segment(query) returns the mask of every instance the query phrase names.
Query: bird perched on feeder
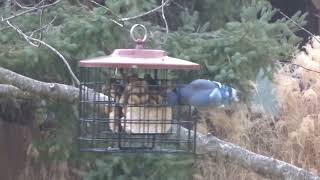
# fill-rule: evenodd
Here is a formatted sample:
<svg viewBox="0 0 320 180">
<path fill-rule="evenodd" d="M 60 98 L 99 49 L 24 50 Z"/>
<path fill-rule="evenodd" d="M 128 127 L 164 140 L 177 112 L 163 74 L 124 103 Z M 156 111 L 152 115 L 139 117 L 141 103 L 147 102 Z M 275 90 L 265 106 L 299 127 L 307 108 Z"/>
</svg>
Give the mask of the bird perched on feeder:
<svg viewBox="0 0 320 180">
<path fill-rule="evenodd" d="M 162 98 L 161 97 L 159 94 L 161 94 L 161 88 L 158 81 L 156 77 L 154 78 L 149 74 L 148 73 L 144 75 L 144 80 L 147 86 L 146 92 L 149 96 L 148 101 L 148 103 L 155 104 L 160 104 Z"/>
<path fill-rule="evenodd" d="M 150 74 L 146 73 L 144 76 L 144 80 L 146 81 L 147 85 L 149 85 L 149 87 L 147 88 L 155 89 L 157 85 L 158 86 L 159 85 L 157 80 L 153 79 Z"/>
<path fill-rule="evenodd" d="M 229 86 L 219 83 L 219 82 L 202 79 L 197 79 L 186 85 L 177 87 L 172 91 L 167 94 L 167 103 L 172 106 L 177 105 L 185 104 L 186 105 L 190 105 L 196 107 L 203 107 L 207 106 L 218 107 L 223 107 L 232 103 L 239 101 L 238 94 L 237 90 Z"/>
</svg>

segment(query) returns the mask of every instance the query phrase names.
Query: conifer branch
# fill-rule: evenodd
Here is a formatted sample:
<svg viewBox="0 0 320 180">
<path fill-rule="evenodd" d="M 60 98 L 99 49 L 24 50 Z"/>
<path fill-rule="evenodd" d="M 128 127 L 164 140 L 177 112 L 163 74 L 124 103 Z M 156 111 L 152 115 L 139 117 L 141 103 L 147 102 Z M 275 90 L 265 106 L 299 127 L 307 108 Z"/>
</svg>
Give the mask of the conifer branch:
<svg viewBox="0 0 320 180">
<path fill-rule="evenodd" d="M 77 84 L 75 85 L 80 85 L 80 82 L 72 70 L 68 62 L 60 52 L 50 45 L 43 41 L 39 39 L 34 38 L 30 36 L 28 36 L 21 30 L 17 27 L 13 25 L 10 21 L 7 20 L 7 24 L 11 27 L 19 34 L 30 44 L 35 47 L 39 47 L 40 43 L 41 44 L 45 46 L 58 55 L 63 62 L 67 68 L 69 72 L 71 74 L 72 80 Z M 39 43 L 39 44 L 33 43 L 35 42 Z"/>
</svg>

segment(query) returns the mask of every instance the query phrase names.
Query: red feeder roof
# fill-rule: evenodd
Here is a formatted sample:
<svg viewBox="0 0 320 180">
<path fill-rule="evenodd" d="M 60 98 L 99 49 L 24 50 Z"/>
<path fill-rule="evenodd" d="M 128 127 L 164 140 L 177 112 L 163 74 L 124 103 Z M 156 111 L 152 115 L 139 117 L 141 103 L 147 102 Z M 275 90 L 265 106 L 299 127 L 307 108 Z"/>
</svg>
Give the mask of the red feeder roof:
<svg viewBox="0 0 320 180">
<path fill-rule="evenodd" d="M 109 56 L 104 56 L 80 61 L 80 67 L 95 67 L 118 68 L 128 68 L 151 69 L 173 69 L 198 70 L 200 69 L 200 65 L 192 62 L 171 57 L 167 56 L 165 51 L 161 50 L 139 49 L 117 49 Z"/>
</svg>

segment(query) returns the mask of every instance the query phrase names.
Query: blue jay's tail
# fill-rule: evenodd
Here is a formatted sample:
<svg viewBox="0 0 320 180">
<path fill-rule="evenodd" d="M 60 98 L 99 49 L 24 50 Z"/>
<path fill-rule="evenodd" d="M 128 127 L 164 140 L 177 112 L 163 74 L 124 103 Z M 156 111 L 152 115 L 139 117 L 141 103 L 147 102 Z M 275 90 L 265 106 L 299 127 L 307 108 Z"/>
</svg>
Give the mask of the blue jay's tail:
<svg viewBox="0 0 320 180">
<path fill-rule="evenodd" d="M 227 102 L 238 102 L 239 100 L 239 92 L 235 89 L 231 87 L 220 83 L 221 82 L 211 81 L 212 82 L 218 86 L 223 100 Z"/>
</svg>

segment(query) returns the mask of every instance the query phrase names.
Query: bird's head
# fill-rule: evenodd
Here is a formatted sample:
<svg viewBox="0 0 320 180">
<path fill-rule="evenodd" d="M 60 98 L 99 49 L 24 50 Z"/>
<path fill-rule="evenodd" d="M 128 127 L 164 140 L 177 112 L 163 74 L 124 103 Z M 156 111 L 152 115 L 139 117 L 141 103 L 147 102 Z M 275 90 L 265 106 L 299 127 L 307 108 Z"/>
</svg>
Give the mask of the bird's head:
<svg viewBox="0 0 320 180">
<path fill-rule="evenodd" d="M 153 79 L 150 74 L 144 74 L 144 79 L 147 81 L 149 81 L 153 80 Z"/>
</svg>

